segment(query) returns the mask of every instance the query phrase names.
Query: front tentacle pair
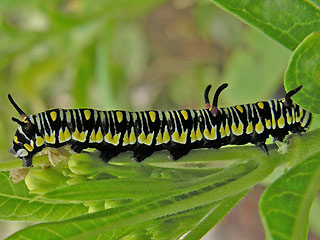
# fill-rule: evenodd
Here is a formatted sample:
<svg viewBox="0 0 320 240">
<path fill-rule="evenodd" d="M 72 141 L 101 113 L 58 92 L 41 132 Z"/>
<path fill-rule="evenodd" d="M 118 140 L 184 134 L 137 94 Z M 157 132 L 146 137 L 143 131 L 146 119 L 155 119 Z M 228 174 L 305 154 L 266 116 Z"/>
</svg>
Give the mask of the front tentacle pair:
<svg viewBox="0 0 320 240">
<path fill-rule="evenodd" d="M 209 95 L 208 97 L 211 88 L 211 84 L 210 86 L 209 84 L 205 90 L 204 96 L 205 100 L 205 105 L 206 109 L 210 109 L 210 113 L 211 112 L 213 116 L 217 116 L 218 112 L 218 99 L 220 94 L 224 89 L 228 87 L 228 85 L 229 84 L 225 83 L 220 86 L 219 86 L 214 95 L 213 101 L 211 105 L 209 99 Z"/>
</svg>

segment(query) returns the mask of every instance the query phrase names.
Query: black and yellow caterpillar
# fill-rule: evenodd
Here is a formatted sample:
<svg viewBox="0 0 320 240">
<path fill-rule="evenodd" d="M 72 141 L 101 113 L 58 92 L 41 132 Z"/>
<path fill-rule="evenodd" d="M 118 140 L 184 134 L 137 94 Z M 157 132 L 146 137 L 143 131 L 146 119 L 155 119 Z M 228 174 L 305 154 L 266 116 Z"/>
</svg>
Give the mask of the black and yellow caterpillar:
<svg viewBox="0 0 320 240">
<path fill-rule="evenodd" d="M 57 148 L 70 144 L 72 150 L 77 153 L 87 148 L 94 148 L 102 152 L 100 157 L 107 162 L 112 158 L 125 151 L 132 151 L 134 159 L 139 162 L 150 156 L 153 152 L 161 150 L 169 150 L 172 160 L 177 160 L 188 153 L 191 149 L 204 148 L 217 148 L 230 144 L 240 145 L 248 143 L 252 143 L 260 147 L 268 154 L 268 150 L 265 141 L 270 135 L 281 142 L 289 132 L 300 134 L 308 129 L 313 115 L 291 101 L 291 97 L 300 90 L 301 86 L 287 93 L 285 98 L 278 100 L 260 101 L 256 103 L 223 108 L 218 108 L 218 97 L 222 90 L 226 88 L 228 84 L 222 84 L 214 95 L 213 103 L 211 105 L 208 98 L 211 85 L 207 87 L 204 94 L 206 109 L 194 110 L 186 109 L 170 111 L 156 111 L 156 110 L 132 112 L 118 110 L 108 111 L 103 111 L 91 109 L 54 109 L 28 116 L 17 105 L 9 94 L 9 100 L 22 117 L 22 121 L 12 117 L 19 125 L 14 137 L 10 152 L 23 160 L 23 166 L 28 167 L 32 166 L 32 157 L 46 147 Z"/>
</svg>

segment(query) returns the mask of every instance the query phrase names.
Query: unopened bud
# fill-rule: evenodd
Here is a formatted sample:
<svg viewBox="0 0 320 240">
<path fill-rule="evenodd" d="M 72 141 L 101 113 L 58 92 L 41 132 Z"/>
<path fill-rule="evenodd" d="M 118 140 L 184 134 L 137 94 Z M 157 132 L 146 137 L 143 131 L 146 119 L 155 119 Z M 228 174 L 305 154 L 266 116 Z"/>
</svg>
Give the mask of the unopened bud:
<svg viewBox="0 0 320 240">
<path fill-rule="evenodd" d="M 106 164 L 99 158 L 90 154 L 84 153 L 80 154 L 72 155 L 68 162 L 69 167 L 71 171 L 75 174 L 80 175 L 91 175 L 95 174 L 105 167 Z"/>
<path fill-rule="evenodd" d="M 43 168 L 31 168 L 28 173 L 25 179 L 25 182 L 27 186 L 30 191 L 30 193 L 37 194 L 42 194 L 52 190 L 60 186 L 65 185 L 66 185 L 66 181 L 70 178 L 64 176 L 59 172 L 55 169 L 51 168 L 41 169 Z"/>
</svg>

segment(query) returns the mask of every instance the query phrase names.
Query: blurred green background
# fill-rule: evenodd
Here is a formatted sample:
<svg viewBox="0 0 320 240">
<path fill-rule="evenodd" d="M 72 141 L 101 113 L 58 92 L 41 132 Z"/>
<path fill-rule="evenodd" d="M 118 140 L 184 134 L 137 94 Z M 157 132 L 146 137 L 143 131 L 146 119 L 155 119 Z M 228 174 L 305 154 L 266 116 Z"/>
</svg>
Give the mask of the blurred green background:
<svg viewBox="0 0 320 240">
<path fill-rule="evenodd" d="M 10 120 L 12 116 L 19 117 L 7 99 L 7 94 L 11 93 L 22 109 L 29 114 L 35 113 L 56 107 L 65 108 L 89 107 L 99 109 L 119 109 L 132 110 L 155 109 L 204 108 L 203 92 L 207 84 L 213 84 L 214 89 L 223 82 L 229 82 L 229 88 L 222 93 L 219 106 L 227 106 L 283 96 L 283 74 L 288 63 L 291 52 L 266 36 L 246 25 L 206 0 L 175 0 L 171 1 L 157 0 L 142 0 L 138 1 L 122 0 L 99 0 L 95 1 L 81 0 L 41 1 L 34 0 L 21 1 L 1 0 L 0 5 L 0 120 L 0 161 L 8 161 L 14 159 L 8 152 L 17 125 Z M 264 235 L 257 211 L 258 199 L 264 187 L 257 187 L 231 214 L 218 225 L 215 234 L 215 239 L 262 239 Z M 14 223 L 4 223 L 0 226 L 3 237 L 15 230 Z"/>
</svg>

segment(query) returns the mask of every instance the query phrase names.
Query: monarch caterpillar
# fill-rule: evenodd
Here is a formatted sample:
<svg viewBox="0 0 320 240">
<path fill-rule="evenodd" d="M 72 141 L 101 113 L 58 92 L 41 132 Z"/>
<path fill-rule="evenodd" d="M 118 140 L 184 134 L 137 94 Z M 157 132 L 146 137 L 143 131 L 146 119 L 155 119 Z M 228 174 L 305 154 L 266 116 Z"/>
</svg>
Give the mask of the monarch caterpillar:
<svg viewBox="0 0 320 240">
<path fill-rule="evenodd" d="M 9 93 L 8 97 L 11 103 L 21 116 L 23 120 L 19 120 L 13 117 L 13 121 L 19 124 L 10 151 L 14 156 L 23 159 L 23 166 L 28 167 L 32 166 L 32 157 L 46 147 L 58 148 L 69 144 L 74 152 L 78 153 L 87 148 L 95 148 L 101 152 L 100 157 L 107 162 L 112 158 L 125 151 L 133 151 L 133 158 L 139 162 L 150 156 L 153 152 L 161 150 L 168 150 L 172 159 L 176 160 L 187 154 L 191 149 L 204 148 L 219 148 L 227 144 L 242 145 L 248 143 L 252 143 L 260 147 L 268 154 L 268 150 L 265 141 L 270 135 L 281 142 L 289 132 L 301 134 L 307 130 L 311 122 L 312 114 L 303 109 L 292 101 L 291 97 L 300 90 L 302 86 L 288 92 L 284 98 L 279 100 L 260 101 L 252 104 L 238 105 L 226 108 L 218 108 L 218 99 L 220 94 L 228 85 L 223 83 L 215 92 L 212 105 L 209 100 L 210 84 L 206 89 L 204 95 L 206 109 L 194 110 L 187 109 L 168 111 L 159 111 L 153 110 L 147 111 L 131 112 L 119 110 L 105 111 L 90 109 L 53 109 L 29 116 L 20 109 Z"/>
</svg>

